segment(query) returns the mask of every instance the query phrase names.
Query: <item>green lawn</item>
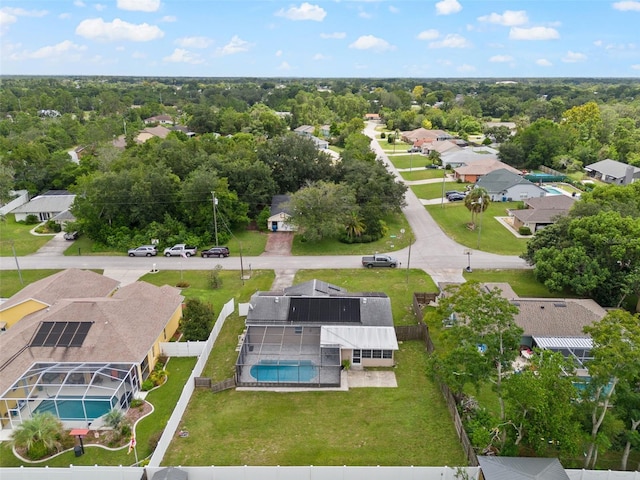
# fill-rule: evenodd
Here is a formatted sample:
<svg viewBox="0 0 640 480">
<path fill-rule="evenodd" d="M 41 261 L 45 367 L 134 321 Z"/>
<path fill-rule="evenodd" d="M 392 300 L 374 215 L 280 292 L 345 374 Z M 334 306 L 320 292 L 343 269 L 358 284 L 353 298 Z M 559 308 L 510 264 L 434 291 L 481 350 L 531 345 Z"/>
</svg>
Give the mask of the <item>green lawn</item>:
<svg viewBox="0 0 640 480">
<path fill-rule="evenodd" d="M 19 274 L 17 270 L 2 270 L 0 273 L 0 298 L 8 298 L 12 296 L 29 284 L 58 272 L 60 270 L 22 270 Z M 20 277 L 22 278 L 22 282 L 20 281 Z M 5 260 L 8 262 L 11 260 Z"/>
<path fill-rule="evenodd" d="M 471 273 L 462 272 L 465 279 L 469 281 L 473 280 L 484 283 L 508 283 L 519 297 L 563 298 L 575 297 L 575 295 L 567 292 L 551 292 L 541 283 L 536 280 L 532 269 L 527 270 L 475 270 Z"/>
<path fill-rule="evenodd" d="M 396 168 L 403 169 L 422 167 L 432 163 L 427 157 L 418 153 L 410 154 L 406 153 L 406 149 L 402 150 L 405 153 L 401 155 L 395 155 L 389 156 L 389 159 L 393 164 Z"/>
<path fill-rule="evenodd" d="M 321 391 L 280 393 L 263 391 L 227 391 L 215 394 L 205 390 L 197 390 L 190 403 L 182 425 L 190 434 L 185 438 L 176 438 L 163 460 L 164 465 L 432 465 L 465 465 L 466 462 L 439 389 L 425 376 L 426 357 L 423 344 L 419 342 L 403 342 L 397 356 L 396 375 L 399 388 L 359 388 L 345 392 Z M 217 345 L 211 358 L 222 362 L 215 356 Z"/>
<path fill-rule="evenodd" d="M 517 208 L 517 202 L 504 202 L 492 203 L 482 215 L 482 222 L 481 229 L 471 230 L 466 227 L 471 220 L 471 215 L 462 202 L 450 204 L 445 204 L 444 209 L 439 205 L 429 205 L 425 207 L 446 234 L 457 242 L 470 248 L 478 249 L 478 239 L 480 244 L 480 250 L 503 255 L 520 255 L 525 249 L 527 240 L 515 237 L 493 217 L 500 216 L 506 216 L 506 208 Z"/>
<path fill-rule="evenodd" d="M 432 179 L 438 178 L 443 179 L 445 170 L 440 169 L 425 169 L 421 170 L 405 171 L 399 173 L 405 181 L 410 181 Z"/>
<path fill-rule="evenodd" d="M 5 215 L 4 220 L 0 220 L 0 256 L 14 256 L 14 248 L 16 256 L 24 256 L 35 252 L 53 237 L 50 235 L 38 236 L 28 233 L 37 225 L 28 225 L 21 223 L 16 223 L 14 215 Z"/>
<path fill-rule="evenodd" d="M 292 254 L 302 256 L 325 255 L 364 255 L 376 252 L 386 252 L 399 250 L 408 246 L 411 231 L 408 223 L 403 214 L 390 214 L 384 219 L 389 230 L 387 235 L 375 242 L 347 244 L 334 239 L 328 239 L 317 242 L 302 242 L 300 235 L 295 235 L 292 247 Z M 405 231 L 404 235 L 400 232 L 403 228 Z"/>
<path fill-rule="evenodd" d="M 413 185 L 410 187 L 419 199 L 442 199 L 443 187 L 442 183 L 438 182 L 439 183 L 417 185 Z M 468 183 L 461 183 L 448 181 L 444 183 L 444 192 L 453 190 L 460 191 L 464 191 Z M 464 202 L 457 202 L 458 204 L 462 204 Z"/>
</svg>

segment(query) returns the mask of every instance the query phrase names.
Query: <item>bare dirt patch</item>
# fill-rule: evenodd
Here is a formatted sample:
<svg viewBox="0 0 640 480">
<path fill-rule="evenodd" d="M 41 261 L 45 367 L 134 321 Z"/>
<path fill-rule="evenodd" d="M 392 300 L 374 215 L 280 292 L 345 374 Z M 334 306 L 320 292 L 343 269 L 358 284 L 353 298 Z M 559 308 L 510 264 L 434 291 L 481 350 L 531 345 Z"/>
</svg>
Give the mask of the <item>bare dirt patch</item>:
<svg viewBox="0 0 640 480">
<path fill-rule="evenodd" d="M 294 233 L 292 232 L 279 232 L 275 233 L 269 233 L 264 253 L 261 254 L 267 256 L 290 256 Z"/>
</svg>

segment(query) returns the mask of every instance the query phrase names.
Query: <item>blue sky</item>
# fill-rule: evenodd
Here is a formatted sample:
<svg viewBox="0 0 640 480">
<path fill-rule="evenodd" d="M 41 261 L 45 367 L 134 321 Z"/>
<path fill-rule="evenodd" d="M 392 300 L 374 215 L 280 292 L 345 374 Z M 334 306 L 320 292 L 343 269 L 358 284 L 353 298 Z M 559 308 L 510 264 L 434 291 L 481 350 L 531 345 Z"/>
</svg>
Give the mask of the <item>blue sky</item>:
<svg viewBox="0 0 640 480">
<path fill-rule="evenodd" d="M 97 2 L 86 0 L 2 0 L 0 8 L 0 73 L 32 75 L 84 75 L 292 77 L 640 77 L 640 0 L 527 0 L 495 1 L 465 0 L 352 0 L 285 2 L 277 0 L 104 0 Z"/>
</svg>

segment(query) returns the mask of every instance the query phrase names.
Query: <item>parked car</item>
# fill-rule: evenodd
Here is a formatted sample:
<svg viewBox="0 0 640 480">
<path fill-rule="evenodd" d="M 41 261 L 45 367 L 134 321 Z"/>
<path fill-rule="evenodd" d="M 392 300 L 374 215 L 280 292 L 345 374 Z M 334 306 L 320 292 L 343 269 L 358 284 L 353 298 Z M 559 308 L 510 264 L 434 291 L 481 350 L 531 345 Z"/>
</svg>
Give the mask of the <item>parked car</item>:
<svg viewBox="0 0 640 480">
<path fill-rule="evenodd" d="M 145 245 L 128 250 L 128 255 L 131 257 L 139 256 L 143 256 L 148 257 L 157 255 L 157 248 L 153 245 Z"/>
<path fill-rule="evenodd" d="M 460 193 L 456 193 L 452 194 L 447 197 L 448 201 L 453 202 L 458 201 L 462 201 L 465 199 L 465 195 Z"/>
<path fill-rule="evenodd" d="M 205 258 L 212 257 L 217 257 L 219 258 L 224 257 L 228 257 L 230 254 L 229 248 L 225 246 L 216 246 L 218 247 L 213 247 L 207 250 L 203 250 L 200 255 Z"/>
<path fill-rule="evenodd" d="M 409 153 L 421 152 L 422 151 L 420 147 L 415 146 L 410 148 L 406 151 Z"/>
<path fill-rule="evenodd" d="M 455 195 L 460 195 L 465 196 L 465 193 L 460 191 L 447 191 L 446 193 L 445 191 L 445 196 L 448 200 L 450 196 Z"/>
<path fill-rule="evenodd" d="M 64 235 L 64 239 L 70 241 L 76 240 L 79 236 L 79 233 L 76 231 L 72 231 L 74 232 L 66 232 Z"/>
<path fill-rule="evenodd" d="M 388 255 L 380 254 L 376 254 L 372 256 L 363 256 L 361 261 L 363 266 L 367 268 L 380 267 L 385 267 L 396 268 L 399 264 L 398 260 Z"/>
<path fill-rule="evenodd" d="M 177 244 L 172 247 L 165 248 L 163 253 L 165 257 L 176 256 L 189 257 L 197 255 L 197 246 L 191 246 L 184 244 Z"/>
</svg>

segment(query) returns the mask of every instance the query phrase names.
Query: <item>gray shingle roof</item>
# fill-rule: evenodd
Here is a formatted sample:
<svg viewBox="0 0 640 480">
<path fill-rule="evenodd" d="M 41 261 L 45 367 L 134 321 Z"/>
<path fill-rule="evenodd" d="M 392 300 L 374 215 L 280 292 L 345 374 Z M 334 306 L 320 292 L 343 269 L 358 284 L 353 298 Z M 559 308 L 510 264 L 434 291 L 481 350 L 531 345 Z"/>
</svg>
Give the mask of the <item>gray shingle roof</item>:
<svg viewBox="0 0 640 480">
<path fill-rule="evenodd" d="M 51 192 L 32 198 L 29 202 L 14 209 L 9 213 L 27 213 L 25 214 L 44 212 L 53 212 L 58 213 L 69 209 L 74 202 L 75 196 L 65 191 L 65 193 L 58 193 L 54 194 Z"/>
<path fill-rule="evenodd" d="M 487 174 L 480 178 L 475 186 L 485 188 L 489 193 L 503 192 L 516 185 L 525 184 L 536 185 L 520 175 L 516 174 L 505 169 L 498 169 Z"/>
<path fill-rule="evenodd" d="M 608 176 L 619 179 L 625 177 L 627 169 L 630 165 L 610 159 L 606 159 L 601 161 L 585 166 L 585 170 L 590 171 L 595 171 Z M 640 168 L 636 167 L 632 167 L 633 169 L 634 175 L 640 172 Z"/>
</svg>

